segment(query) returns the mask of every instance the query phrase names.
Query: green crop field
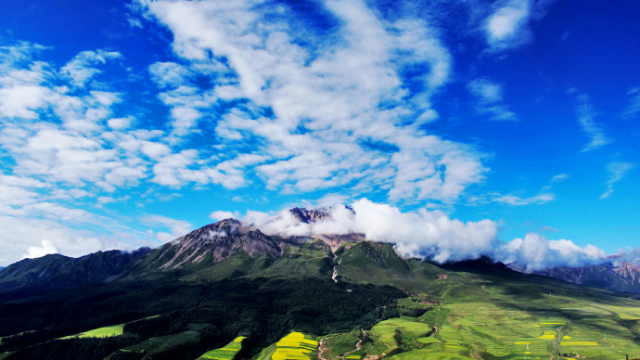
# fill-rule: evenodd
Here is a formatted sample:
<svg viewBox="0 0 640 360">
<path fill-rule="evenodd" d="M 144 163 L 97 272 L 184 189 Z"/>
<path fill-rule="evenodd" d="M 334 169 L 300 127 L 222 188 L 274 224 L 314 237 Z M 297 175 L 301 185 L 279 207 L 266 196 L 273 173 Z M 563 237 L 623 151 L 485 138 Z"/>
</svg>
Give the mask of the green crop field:
<svg viewBox="0 0 640 360">
<path fill-rule="evenodd" d="M 124 324 L 117 325 L 104 327 L 99 328 L 88 331 L 74 335 L 68 336 L 61 338 L 62 340 L 74 338 L 102 338 L 118 336 L 123 334 Z"/>
<path fill-rule="evenodd" d="M 229 360 L 233 359 L 237 352 L 240 351 L 242 342 L 245 338 L 241 336 L 235 339 L 231 342 L 222 348 L 213 350 L 206 353 L 197 359 L 199 360 Z"/>
</svg>

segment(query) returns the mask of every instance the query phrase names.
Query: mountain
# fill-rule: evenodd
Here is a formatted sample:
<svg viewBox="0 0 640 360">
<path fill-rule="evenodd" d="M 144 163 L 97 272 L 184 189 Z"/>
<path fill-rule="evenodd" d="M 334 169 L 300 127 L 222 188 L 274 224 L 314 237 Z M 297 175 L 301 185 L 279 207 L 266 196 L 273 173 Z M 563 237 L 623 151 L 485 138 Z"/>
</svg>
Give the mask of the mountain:
<svg viewBox="0 0 640 360">
<path fill-rule="evenodd" d="M 595 266 L 574 268 L 555 268 L 534 272 L 537 274 L 554 278 L 577 284 L 605 289 L 616 292 L 623 292 L 640 294 L 640 266 L 629 262 L 619 261 L 615 261 Z"/>
<path fill-rule="evenodd" d="M 142 248 L 133 252 L 126 252 L 117 250 L 94 253 L 77 258 L 73 258 L 57 254 L 51 254 L 35 259 L 24 259 L 5 268 L 0 273 L 0 293 L 22 288 L 36 287 L 41 289 L 46 288 L 54 289 L 61 288 L 68 288 L 113 281 L 127 274 L 137 262 L 151 251 L 147 248 Z"/>
<path fill-rule="evenodd" d="M 172 270 L 181 268 L 196 267 L 205 267 L 228 259 L 236 254 L 241 253 L 253 258 L 265 255 L 273 259 L 281 257 L 282 250 L 276 241 L 264 234 L 258 229 L 234 219 L 226 219 L 213 224 L 207 225 L 173 241 L 148 254 L 145 260 L 146 269 Z"/>
<path fill-rule="evenodd" d="M 292 215 L 302 223 L 309 223 L 318 221 L 323 219 L 329 216 L 327 212 L 321 209 L 308 210 L 304 208 L 298 208 L 296 207 L 289 210 Z"/>
<path fill-rule="evenodd" d="M 155 249 L 142 249 L 132 253 L 116 251 L 99 252 L 75 259 L 56 254 L 14 263 L 0 273 L 0 359 L 80 359 L 135 360 L 227 358 L 260 360 L 275 359 L 282 343 L 291 343 L 284 350 L 301 359 L 379 359 L 383 358 L 516 359 L 524 354 L 531 359 L 567 358 L 624 359 L 626 354 L 639 354 L 640 302 L 616 293 L 538 275 L 517 272 L 486 257 L 443 265 L 398 255 L 392 244 L 367 241 L 362 234 L 288 236 L 281 234 L 266 234 L 254 226 L 230 218 L 198 229 Z M 302 223 L 310 224 L 332 215 L 327 211 L 296 208 L 291 213 Z M 614 269 L 615 274 L 637 280 L 636 269 L 628 266 Z M 307 339 L 300 349 L 286 338 Z M 75 335 L 96 333 L 107 338 L 86 338 Z M 212 350 L 218 355 L 205 356 Z"/>
<path fill-rule="evenodd" d="M 1 271 L 6 267 L 1 266 L 0 267 L 0 271 Z"/>
</svg>

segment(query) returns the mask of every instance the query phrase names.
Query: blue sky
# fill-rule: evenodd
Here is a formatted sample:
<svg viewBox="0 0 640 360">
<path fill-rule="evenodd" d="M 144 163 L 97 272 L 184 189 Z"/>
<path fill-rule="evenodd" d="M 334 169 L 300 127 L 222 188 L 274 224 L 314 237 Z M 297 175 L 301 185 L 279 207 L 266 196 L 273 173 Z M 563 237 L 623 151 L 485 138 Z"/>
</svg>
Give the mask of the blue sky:
<svg viewBox="0 0 640 360">
<path fill-rule="evenodd" d="M 474 227 L 490 224 L 481 246 L 459 258 L 494 251 L 500 259 L 541 264 L 540 257 L 573 257 L 591 260 L 637 247 L 640 231 L 639 153 L 640 119 L 640 2 L 524 0 L 488 1 L 201 1 L 73 1 L 57 2 L 29 0 L 0 2 L 0 234 L 0 265 L 56 251 L 73 257 L 103 249 L 157 246 L 190 230 L 230 215 L 258 223 L 293 205 L 311 207 L 358 203 L 362 209 L 385 209 L 443 234 L 436 244 L 406 240 L 407 252 L 434 253 L 453 259 L 446 244 L 474 243 Z M 526 246 L 547 248 L 534 262 Z M 404 242 L 383 231 L 379 240 Z"/>
</svg>

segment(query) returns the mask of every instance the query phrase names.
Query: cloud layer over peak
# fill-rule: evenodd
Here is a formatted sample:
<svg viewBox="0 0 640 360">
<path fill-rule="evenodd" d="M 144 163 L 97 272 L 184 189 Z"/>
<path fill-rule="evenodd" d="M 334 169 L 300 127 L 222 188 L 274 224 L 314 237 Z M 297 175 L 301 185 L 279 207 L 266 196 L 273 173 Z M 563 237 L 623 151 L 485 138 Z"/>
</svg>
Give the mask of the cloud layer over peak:
<svg viewBox="0 0 640 360">
<path fill-rule="evenodd" d="M 398 253 L 404 256 L 429 259 L 440 263 L 479 258 L 483 255 L 528 271 L 533 271 L 556 267 L 577 267 L 599 264 L 605 261 L 606 255 L 604 251 L 592 245 L 581 247 L 569 240 L 548 240 L 542 235 L 535 233 L 529 233 L 522 239 L 518 238 L 507 243 L 498 240 L 498 223 L 487 219 L 474 222 L 463 222 L 452 218 L 440 211 L 430 211 L 426 209 L 404 212 L 396 207 L 386 204 L 376 203 L 364 198 L 351 203 L 350 208 L 341 205 L 333 206 L 323 210 L 328 213 L 327 217 L 308 223 L 300 222 L 288 209 L 274 214 L 249 210 L 241 220 L 255 225 L 267 234 L 286 236 L 308 236 L 324 234 L 337 234 L 362 233 L 368 241 L 394 243 Z M 223 215 L 231 215 L 224 212 L 214 212 Z"/>
</svg>

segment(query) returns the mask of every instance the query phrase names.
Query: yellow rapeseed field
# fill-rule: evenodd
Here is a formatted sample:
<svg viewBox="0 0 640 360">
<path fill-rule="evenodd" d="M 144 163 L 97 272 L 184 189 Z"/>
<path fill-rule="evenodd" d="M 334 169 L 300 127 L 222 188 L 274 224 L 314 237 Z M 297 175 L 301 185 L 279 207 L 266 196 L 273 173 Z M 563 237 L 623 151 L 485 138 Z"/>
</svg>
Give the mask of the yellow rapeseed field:
<svg viewBox="0 0 640 360">
<path fill-rule="evenodd" d="M 311 359 L 310 354 L 319 346 L 317 341 L 305 338 L 303 333 L 297 332 L 293 332 L 280 340 L 276 345 L 277 349 L 272 356 L 272 360 L 289 360 L 287 359 L 304 360 Z"/>
<path fill-rule="evenodd" d="M 562 341 L 561 344 L 561 346 L 598 346 L 600 345 L 596 342 L 592 341 Z"/>
</svg>

